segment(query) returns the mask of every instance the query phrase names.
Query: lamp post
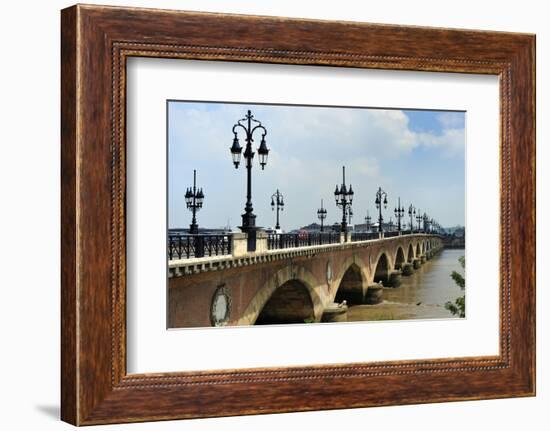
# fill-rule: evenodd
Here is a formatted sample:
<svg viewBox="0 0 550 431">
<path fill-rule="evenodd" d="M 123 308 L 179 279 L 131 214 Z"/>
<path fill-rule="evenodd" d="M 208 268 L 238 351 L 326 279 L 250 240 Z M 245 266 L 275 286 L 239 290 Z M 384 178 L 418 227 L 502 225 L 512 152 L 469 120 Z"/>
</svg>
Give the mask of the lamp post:
<svg viewBox="0 0 550 431">
<path fill-rule="evenodd" d="M 394 224 L 392 219 L 391 216 L 388 224 L 388 227 L 390 232 L 393 232 Z"/>
<path fill-rule="evenodd" d="M 370 232 L 371 228 L 371 220 L 372 220 L 369 214 L 368 209 L 367 212 L 367 217 L 366 215 L 365 220 L 367 232 Z"/>
<path fill-rule="evenodd" d="M 352 204 L 354 192 L 350 183 L 349 190 L 346 186 L 345 181 L 345 165 L 342 169 L 343 175 L 343 181 L 339 189 L 337 184 L 334 194 L 337 207 L 342 208 L 342 221 L 340 231 L 345 233 L 347 242 L 347 210 Z"/>
<path fill-rule="evenodd" d="M 433 233 L 434 229 L 434 224 L 435 220 L 433 218 L 427 217 L 427 232 L 429 233 Z"/>
<path fill-rule="evenodd" d="M 428 227 L 430 223 L 430 217 L 429 219 L 428 214 L 424 213 L 424 233 L 427 233 L 428 231 Z"/>
<path fill-rule="evenodd" d="M 245 212 L 242 216 L 242 226 L 239 228 L 244 232 L 254 231 L 256 226 L 255 222 L 256 216 L 253 212 L 252 199 L 252 160 L 255 154 L 252 149 L 253 135 L 256 130 L 262 131 L 261 142 L 258 150 L 260 167 L 264 170 L 267 161 L 269 150 L 266 144 L 265 138 L 267 131 L 260 121 L 255 119 L 250 110 L 248 110 L 245 118 L 241 119 L 234 125 L 232 129 L 234 136 L 233 144 L 230 149 L 232 155 L 232 159 L 236 170 L 239 165 L 242 151 L 242 147 L 240 146 L 237 132 L 239 128 L 245 131 L 245 135 L 246 147 L 243 155 L 246 160 L 247 178 L 247 192 L 245 208 Z"/>
<path fill-rule="evenodd" d="M 398 204 L 397 208 L 394 209 L 394 213 L 397 219 L 397 224 L 398 232 L 401 232 L 401 220 L 404 215 L 405 210 L 403 206 L 401 206 L 400 201 L 400 196 L 398 199 Z"/>
<path fill-rule="evenodd" d="M 421 231 L 421 222 L 423 218 L 421 214 L 421 210 L 419 208 L 416 218 L 416 220 L 418 224 L 418 230 Z"/>
<path fill-rule="evenodd" d="M 408 214 L 410 218 L 410 229 L 412 235 L 414 228 L 413 220 L 416 213 L 416 209 L 411 203 L 408 209 Z"/>
<path fill-rule="evenodd" d="M 379 211 L 379 216 L 378 220 L 379 224 L 379 232 L 383 232 L 383 228 L 382 225 L 383 221 L 382 212 L 382 204 L 386 210 L 387 206 L 387 193 L 381 189 L 381 187 L 380 186 L 378 190 L 376 193 L 376 197 L 375 201 L 376 207 Z"/>
<path fill-rule="evenodd" d="M 283 211 L 284 210 L 284 206 L 283 195 L 279 192 L 278 188 L 277 190 L 271 197 L 271 204 L 272 210 L 276 210 L 276 224 L 275 229 L 280 229 L 279 218 L 279 211 Z"/>
<path fill-rule="evenodd" d="M 317 211 L 317 216 L 321 223 L 321 227 L 320 229 L 322 233 L 324 229 L 324 221 L 327 217 L 327 211 L 323 206 L 323 200 L 321 200 L 321 206 Z"/>
<path fill-rule="evenodd" d="M 187 208 L 192 212 L 192 220 L 189 231 L 192 234 L 198 234 L 198 226 L 196 218 L 196 213 L 201 209 L 203 205 L 204 195 L 202 188 L 197 189 L 196 184 L 196 169 L 194 171 L 193 187 L 187 188 L 185 195 L 185 199 Z"/>
</svg>

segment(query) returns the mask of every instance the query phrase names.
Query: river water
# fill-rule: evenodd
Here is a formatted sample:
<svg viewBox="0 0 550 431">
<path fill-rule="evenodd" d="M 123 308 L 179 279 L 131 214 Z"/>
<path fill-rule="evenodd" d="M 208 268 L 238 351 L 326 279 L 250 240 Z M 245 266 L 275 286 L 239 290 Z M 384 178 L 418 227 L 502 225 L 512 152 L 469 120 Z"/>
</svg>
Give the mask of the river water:
<svg viewBox="0 0 550 431">
<path fill-rule="evenodd" d="M 384 288 L 382 303 L 375 305 L 365 305 L 351 306 L 348 310 L 347 321 L 398 320 L 444 318 L 457 318 L 444 308 L 444 304 L 448 301 L 454 302 L 456 298 L 464 294 L 462 290 L 456 285 L 450 275 L 454 271 L 465 274 L 457 258 L 464 256 L 464 249 L 445 249 L 424 264 L 410 276 L 403 276 L 401 286 L 397 288 Z"/>
</svg>

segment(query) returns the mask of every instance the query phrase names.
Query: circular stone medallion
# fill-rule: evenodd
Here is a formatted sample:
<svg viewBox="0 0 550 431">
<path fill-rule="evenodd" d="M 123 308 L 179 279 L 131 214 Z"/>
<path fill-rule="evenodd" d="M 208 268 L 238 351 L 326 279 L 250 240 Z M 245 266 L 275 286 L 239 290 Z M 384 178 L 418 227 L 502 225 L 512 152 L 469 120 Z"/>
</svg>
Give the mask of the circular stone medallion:
<svg viewBox="0 0 550 431">
<path fill-rule="evenodd" d="M 229 291 L 224 285 L 218 287 L 214 294 L 211 305 L 211 310 L 210 314 L 212 326 L 225 326 L 229 320 L 231 311 L 231 299 Z"/>
</svg>

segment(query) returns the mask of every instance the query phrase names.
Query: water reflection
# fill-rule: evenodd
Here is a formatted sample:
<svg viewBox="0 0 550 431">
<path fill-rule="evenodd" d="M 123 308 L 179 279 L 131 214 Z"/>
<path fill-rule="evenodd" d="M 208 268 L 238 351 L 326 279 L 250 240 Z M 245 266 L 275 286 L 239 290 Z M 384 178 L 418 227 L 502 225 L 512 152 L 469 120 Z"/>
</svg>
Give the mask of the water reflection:
<svg viewBox="0 0 550 431">
<path fill-rule="evenodd" d="M 445 249 L 424 264 L 410 276 L 402 278 L 402 285 L 398 288 L 386 288 L 383 293 L 384 301 L 377 305 L 362 305 L 350 307 L 347 314 L 347 321 L 386 320 L 398 320 L 436 318 L 457 318 L 444 308 L 445 301 L 453 301 L 464 292 L 457 286 L 450 276 L 453 270 L 463 274 L 458 258 L 464 255 L 464 249 Z"/>
</svg>

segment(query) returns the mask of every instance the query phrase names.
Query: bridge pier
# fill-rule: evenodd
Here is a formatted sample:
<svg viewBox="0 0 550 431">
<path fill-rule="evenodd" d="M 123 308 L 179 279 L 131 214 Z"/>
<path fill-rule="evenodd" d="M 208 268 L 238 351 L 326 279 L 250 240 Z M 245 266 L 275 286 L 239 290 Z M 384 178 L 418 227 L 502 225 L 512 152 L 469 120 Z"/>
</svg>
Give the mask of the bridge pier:
<svg viewBox="0 0 550 431">
<path fill-rule="evenodd" d="M 415 258 L 413 261 L 413 267 L 415 270 L 420 268 L 421 264 L 421 260 L 419 258 Z"/>
<path fill-rule="evenodd" d="M 383 287 L 376 283 L 368 286 L 365 297 L 365 299 L 364 303 L 367 304 L 372 305 L 380 303 L 382 301 Z"/>
<path fill-rule="evenodd" d="M 349 306 L 335 303 L 330 303 L 324 310 L 321 318 L 321 322 L 343 322 L 347 321 L 347 315 L 348 307 Z"/>
<path fill-rule="evenodd" d="M 405 276 L 409 276 L 413 274 L 413 264 L 411 263 L 404 263 L 402 267 L 402 275 Z"/>
<path fill-rule="evenodd" d="M 426 257 L 425 255 L 421 255 L 420 258 L 420 263 L 423 264 L 426 262 Z"/>
<path fill-rule="evenodd" d="M 391 287 L 396 288 L 400 286 L 401 284 L 401 271 L 397 270 L 395 270 L 391 272 L 389 278 L 389 283 Z"/>
</svg>

